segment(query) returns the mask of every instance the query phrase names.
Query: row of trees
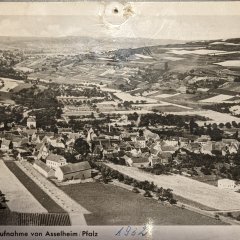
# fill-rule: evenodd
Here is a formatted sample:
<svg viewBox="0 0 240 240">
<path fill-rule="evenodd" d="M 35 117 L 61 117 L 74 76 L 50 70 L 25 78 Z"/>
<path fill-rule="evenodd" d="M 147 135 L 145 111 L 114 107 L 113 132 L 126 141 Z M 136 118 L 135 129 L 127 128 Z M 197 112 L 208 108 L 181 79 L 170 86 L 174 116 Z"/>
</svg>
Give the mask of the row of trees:
<svg viewBox="0 0 240 240">
<path fill-rule="evenodd" d="M 152 182 L 147 181 L 147 180 L 143 181 L 139 181 L 133 178 L 123 174 L 118 171 L 106 166 L 103 164 L 98 164 L 94 162 L 90 162 L 90 165 L 100 171 L 102 176 L 102 179 L 104 183 L 108 183 L 112 179 L 116 179 L 120 182 L 122 182 L 125 184 L 133 186 L 136 190 L 136 188 L 144 190 L 145 192 L 144 196 L 148 197 L 152 197 L 151 192 L 155 193 L 159 200 L 163 201 L 167 201 L 172 204 L 176 204 L 177 201 L 175 200 L 171 189 L 165 189 L 161 187 L 160 188 Z"/>
<path fill-rule="evenodd" d="M 181 116 L 172 114 L 164 115 L 160 115 L 156 113 L 148 113 L 150 114 L 146 114 L 141 117 L 140 126 L 148 126 L 149 124 L 153 125 L 156 124 L 160 124 L 170 126 L 175 126 L 189 128 L 189 122 L 192 121 L 193 121 L 193 117 L 192 116 L 184 115 Z M 208 120 L 204 117 L 200 116 L 194 116 L 194 122 L 195 121 L 199 120 L 204 121 Z"/>
</svg>

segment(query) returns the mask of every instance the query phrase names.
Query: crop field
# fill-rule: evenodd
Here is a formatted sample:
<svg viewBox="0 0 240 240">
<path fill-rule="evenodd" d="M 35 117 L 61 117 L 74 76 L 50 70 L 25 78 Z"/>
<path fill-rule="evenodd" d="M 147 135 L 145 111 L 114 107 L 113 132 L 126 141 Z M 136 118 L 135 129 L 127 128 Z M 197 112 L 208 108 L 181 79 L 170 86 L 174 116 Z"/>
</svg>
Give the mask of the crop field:
<svg viewBox="0 0 240 240">
<path fill-rule="evenodd" d="M 11 211 L 24 212 L 33 213 L 40 212 L 44 212 L 46 213 L 47 211 L 28 190 L 21 181 L 19 181 L 3 162 L 4 161 L 0 161 L 0 187 L 1 191 L 5 194 L 8 201 L 8 206 Z"/>
<path fill-rule="evenodd" d="M 140 181 L 143 179 L 153 182 L 159 187 L 168 188 L 173 189 L 173 192 L 177 195 L 201 204 L 208 207 L 221 210 L 225 210 L 229 211 L 234 210 L 240 210 L 240 194 L 226 189 L 220 189 L 214 186 L 191 179 L 180 175 L 154 175 L 140 170 L 136 168 L 129 167 L 111 164 L 109 162 L 107 165 L 112 168 L 133 178 Z"/>
<path fill-rule="evenodd" d="M 197 115 L 205 117 L 211 119 L 206 122 L 215 123 L 225 123 L 235 121 L 238 123 L 240 122 L 240 118 L 233 116 L 232 116 L 228 114 L 218 112 L 210 110 L 198 110 L 194 111 L 188 111 L 176 112 L 173 114 L 180 115 Z M 201 122 L 198 123 L 201 124 Z"/>
<path fill-rule="evenodd" d="M 86 220 L 88 225 L 126 225 L 130 224 L 133 225 L 141 225 L 146 224 L 147 221 L 157 225 L 178 225 L 209 225 L 222 224 L 222 223 L 214 219 L 183 209 L 173 206 L 168 206 L 160 204 L 156 200 L 144 198 L 143 196 L 122 188 L 108 184 L 96 183 L 85 183 L 83 184 L 77 184 L 61 187 L 61 189 L 78 202 L 92 212 L 92 214 L 85 215 Z"/>
<path fill-rule="evenodd" d="M 166 105 L 162 106 L 158 106 L 153 108 L 157 110 L 160 112 L 166 112 L 170 113 L 181 112 L 185 112 L 186 110 L 186 109 L 179 106 L 169 105 Z"/>
<path fill-rule="evenodd" d="M 26 213 L 12 212 L 7 208 L 8 209 L 0 210 L 0 226 L 6 225 L 9 226 L 13 225 L 16 226 L 70 226 L 71 222 L 68 214 L 66 213 Z"/>
<path fill-rule="evenodd" d="M 115 96 L 123 101 L 133 101 L 134 103 L 144 101 L 146 101 L 146 103 L 155 103 L 158 101 L 156 100 L 151 98 L 138 96 L 134 96 L 128 93 L 124 92 L 117 92 L 113 94 L 115 95 Z"/>
<path fill-rule="evenodd" d="M 222 103 L 226 101 L 227 100 L 231 99 L 233 96 L 229 95 L 220 94 L 216 96 L 215 96 L 202 100 L 200 100 L 200 102 L 207 103 Z"/>
<path fill-rule="evenodd" d="M 65 212 L 62 208 L 51 199 L 43 190 L 26 175 L 14 162 L 6 162 L 7 167 L 11 170 L 11 171 L 25 187 L 38 201 L 40 203 L 35 212 L 39 212 L 41 208 L 41 206 L 45 208 L 49 213 L 60 213 Z M 25 203 L 29 201 L 28 200 L 24 201 L 24 207 L 22 207 L 24 213 L 26 211 L 29 206 Z"/>
<path fill-rule="evenodd" d="M 240 60 L 229 60 L 227 61 L 221 62 L 215 63 L 215 64 L 227 67 L 240 67 Z"/>
</svg>

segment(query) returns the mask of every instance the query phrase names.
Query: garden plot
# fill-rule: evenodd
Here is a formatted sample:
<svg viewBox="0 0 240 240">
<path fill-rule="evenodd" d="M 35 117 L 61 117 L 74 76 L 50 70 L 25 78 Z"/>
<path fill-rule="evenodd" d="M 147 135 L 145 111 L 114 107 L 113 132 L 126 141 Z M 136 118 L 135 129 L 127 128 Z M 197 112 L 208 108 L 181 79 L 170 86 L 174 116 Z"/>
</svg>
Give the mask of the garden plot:
<svg viewBox="0 0 240 240">
<path fill-rule="evenodd" d="M 215 63 L 217 65 L 219 65 L 227 67 L 240 67 L 240 60 L 229 60 L 227 61 Z"/>
<path fill-rule="evenodd" d="M 167 53 L 172 53 L 178 55 L 194 54 L 201 55 L 215 54 L 220 53 L 226 53 L 226 51 L 211 50 L 205 49 L 199 49 L 191 51 L 189 50 L 172 50 L 169 52 Z"/>
<path fill-rule="evenodd" d="M 180 93 L 176 93 L 174 94 L 164 94 L 154 95 L 155 98 L 168 98 L 182 94 Z"/>
<path fill-rule="evenodd" d="M 240 118 L 229 115 L 230 114 L 222 113 L 210 110 L 200 110 L 198 111 L 188 111 L 178 112 L 174 112 L 175 115 L 197 115 L 205 117 L 211 119 L 211 120 L 205 122 L 207 123 L 217 123 L 217 124 L 221 123 L 225 123 L 235 121 L 238 123 L 240 122 Z M 201 125 L 201 123 L 203 124 L 204 122 L 199 122 L 197 123 Z"/>
<path fill-rule="evenodd" d="M 47 210 L 35 199 L 23 185 L 15 176 L 6 166 L 2 160 L 0 160 L 0 188 L 2 192 L 6 195 L 6 199 L 10 201 L 7 202 L 8 208 L 12 211 L 30 213 L 47 213 Z"/>
<path fill-rule="evenodd" d="M 157 100 L 151 98 L 139 96 L 134 96 L 128 93 L 124 92 L 117 92 L 113 94 L 115 95 L 115 96 L 120 99 L 124 102 L 125 101 L 129 101 L 129 102 L 131 101 L 135 103 L 138 102 L 142 102 L 142 101 L 146 103 L 157 103 Z"/>
<path fill-rule="evenodd" d="M 200 102 L 207 103 L 221 103 L 227 100 L 232 98 L 234 96 L 229 95 L 222 94 L 212 97 L 202 100 L 200 100 Z"/>
</svg>

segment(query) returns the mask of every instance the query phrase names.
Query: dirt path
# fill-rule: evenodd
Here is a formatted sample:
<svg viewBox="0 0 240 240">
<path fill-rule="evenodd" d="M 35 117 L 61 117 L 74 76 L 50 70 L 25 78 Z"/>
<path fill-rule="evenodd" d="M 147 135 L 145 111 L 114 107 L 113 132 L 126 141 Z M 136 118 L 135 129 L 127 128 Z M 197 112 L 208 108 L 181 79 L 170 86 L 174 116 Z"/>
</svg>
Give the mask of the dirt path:
<svg viewBox="0 0 240 240">
<path fill-rule="evenodd" d="M 0 187 L 1 191 L 5 194 L 7 200 L 8 200 L 7 204 L 9 208 L 11 211 L 29 213 L 47 213 L 47 211 L 32 195 L 7 167 L 1 159 L 0 162 Z"/>
<path fill-rule="evenodd" d="M 230 211 L 235 210 L 240 210 L 240 193 L 237 193 L 230 190 L 220 189 L 214 186 L 203 183 L 186 177 L 178 175 L 154 175 L 140 170 L 136 168 L 117 165 L 111 163 L 107 163 L 108 166 L 116 170 L 137 180 L 141 181 L 148 180 L 149 182 L 153 182 L 160 187 L 167 188 L 171 188 L 175 194 L 199 203 L 208 207 L 220 210 Z"/>
</svg>

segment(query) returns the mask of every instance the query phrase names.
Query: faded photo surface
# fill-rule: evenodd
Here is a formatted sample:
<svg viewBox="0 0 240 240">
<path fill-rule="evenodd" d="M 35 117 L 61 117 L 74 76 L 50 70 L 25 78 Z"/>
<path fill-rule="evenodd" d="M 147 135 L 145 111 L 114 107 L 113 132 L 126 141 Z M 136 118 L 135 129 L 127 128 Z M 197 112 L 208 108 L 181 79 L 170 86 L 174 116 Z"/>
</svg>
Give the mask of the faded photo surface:
<svg viewBox="0 0 240 240">
<path fill-rule="evenodd" d="M 240 33 L 240 2 L 96 2 L 22 3 L 0 3 L 0 226 L 62 226 L 175 225 L 240 225 Z M 116 234 L 133 234 L 133 230 L 119 228 Z M 134 231 L 142 235 L 148 230 L 144 229 Z M 95 236 L 88 233 L 83 237 Z"/>
</svg>

